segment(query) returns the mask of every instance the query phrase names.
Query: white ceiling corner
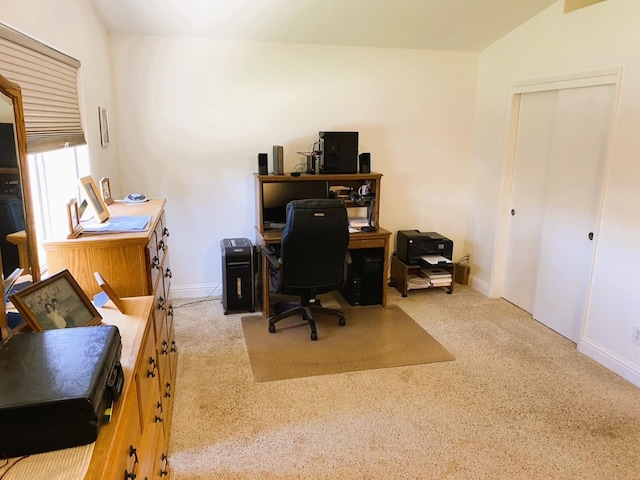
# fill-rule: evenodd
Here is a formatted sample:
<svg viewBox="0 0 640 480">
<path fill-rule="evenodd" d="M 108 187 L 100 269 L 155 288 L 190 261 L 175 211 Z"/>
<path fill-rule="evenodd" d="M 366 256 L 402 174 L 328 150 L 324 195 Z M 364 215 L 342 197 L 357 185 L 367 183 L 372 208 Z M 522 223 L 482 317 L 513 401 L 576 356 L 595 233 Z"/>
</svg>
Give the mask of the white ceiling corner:
<svg viewBox="0 0 640 480">
<path fill-rule="evenodd" d="M 557 0 L 91 0 L 110 31 L 114 33 L 205 38 L 224 40 L 299 43 L 419 49 L 481 51 L 555 2 Z"/>
</svg>

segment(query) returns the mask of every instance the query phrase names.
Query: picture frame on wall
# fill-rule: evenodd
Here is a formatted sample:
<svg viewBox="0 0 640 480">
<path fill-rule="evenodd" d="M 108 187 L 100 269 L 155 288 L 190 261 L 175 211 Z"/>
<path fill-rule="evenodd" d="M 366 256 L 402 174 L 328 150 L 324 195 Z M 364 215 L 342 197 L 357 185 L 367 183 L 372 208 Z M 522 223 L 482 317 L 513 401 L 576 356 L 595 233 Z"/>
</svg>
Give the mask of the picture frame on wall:
<svg viewBox="0 0 640 480">
<path fill-rule="evenodd" d="M 114 201 L 113 197 L 111 192 L 110 181 L 108 177 L 102 177 L 100 180 L 100 190 L 103 200 L 106 205 L 111 205 Z"/>
<path fill-rule="evenodd" d="M 13 304 L 33 331 L 38 332 L 54 329 L 79 327 L 99 324 L 102 320 L 101 316 L 69 271 L 65 269 L 57 274 L 35 283 L 16 292 L 10 298 Z"/>
<path fill-rule="evenodd" d="M 92 208 L 96 216 L 99 223 L 105 222 L 109 217 L 109 212 L 107 206 L 101 196 L 95 182 L 91 176 L 86 176 L 79 179 L 79 181 L 83 188 L 86 194 L 88 203 Z"/>
<path fill-rule="evenodd" d="M 100 132 L 101 146 L 104 147 L 108 146 L 110 142 L 109 126 L 108 117 L 108 111 L 106 107 L 98 107 L 99 113 L 99 120 Z"/>
</svg>

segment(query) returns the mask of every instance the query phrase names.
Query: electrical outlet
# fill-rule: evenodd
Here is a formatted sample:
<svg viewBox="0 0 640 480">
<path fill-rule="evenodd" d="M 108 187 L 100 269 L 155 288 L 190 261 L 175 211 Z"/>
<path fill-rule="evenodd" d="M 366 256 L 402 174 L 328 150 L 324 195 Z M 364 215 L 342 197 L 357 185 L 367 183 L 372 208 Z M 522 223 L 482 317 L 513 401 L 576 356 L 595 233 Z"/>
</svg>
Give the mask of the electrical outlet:
<svg viewBox="0 0 640 480">
<path fill-rule="evenodd" d="M 634 343 L 638 345 L 640 345 L 640 326 L 636 325 L 635 325 L 633 330 L 632 341 Z"/>
</svg>

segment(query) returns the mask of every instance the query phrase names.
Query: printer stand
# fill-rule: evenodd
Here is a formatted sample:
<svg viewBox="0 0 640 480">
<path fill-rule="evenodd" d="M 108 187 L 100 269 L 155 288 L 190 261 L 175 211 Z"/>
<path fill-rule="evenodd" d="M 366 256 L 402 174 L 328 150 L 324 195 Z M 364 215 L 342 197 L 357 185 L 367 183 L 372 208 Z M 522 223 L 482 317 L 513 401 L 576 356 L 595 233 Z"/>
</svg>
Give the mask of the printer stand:
<svg viewBox="0 0 640 480">
<path fill-rule="evenodd" d="M 445 287 L 448 294 L 453 293 L 454 279 L 453 280 L 454 268 L 454 264 L 447 264 L 435 266 L 431 268 L 425 267 L 418 265 L 407 265 L 403 262 L 394 254 L 391 257 L 391 271 L 389 284 L 401 292 L 403 297 L 407 297 L 408 290 Z M 435 278 L 431 281 L 422 273 L 429 270 L 433 271 L 437 270 L 446 272 L 450 275 L 442 280 Z"/>
</svg>

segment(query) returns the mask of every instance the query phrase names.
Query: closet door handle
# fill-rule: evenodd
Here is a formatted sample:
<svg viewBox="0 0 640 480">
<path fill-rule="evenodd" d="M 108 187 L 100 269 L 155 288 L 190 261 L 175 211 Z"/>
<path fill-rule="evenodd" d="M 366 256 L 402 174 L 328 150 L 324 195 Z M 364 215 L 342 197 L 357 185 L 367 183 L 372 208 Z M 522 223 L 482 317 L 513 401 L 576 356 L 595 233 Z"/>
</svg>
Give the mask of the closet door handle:
<svg viewBox="0 0 640 480">
<path fill-rule="evenodd" d="M 515 216 L 515 209 L 511 209 L 511 212 L 510 212 L 512 216 Z"/>
<path fill-rule="evenodd" d="M 595 233 L 591 232 L 588 234 L 588 238 L 591 242 L 593 240 L 594 234 Z"/>
</svg>

